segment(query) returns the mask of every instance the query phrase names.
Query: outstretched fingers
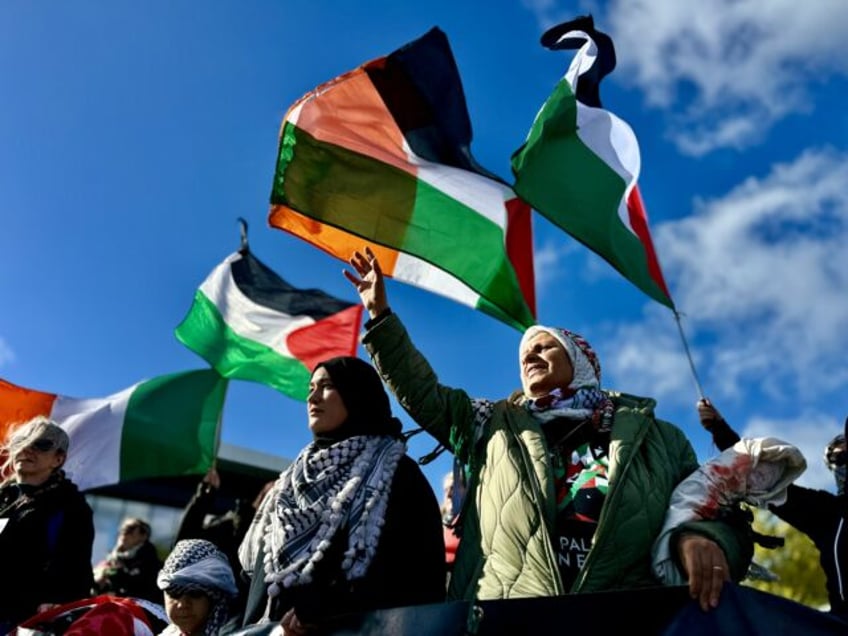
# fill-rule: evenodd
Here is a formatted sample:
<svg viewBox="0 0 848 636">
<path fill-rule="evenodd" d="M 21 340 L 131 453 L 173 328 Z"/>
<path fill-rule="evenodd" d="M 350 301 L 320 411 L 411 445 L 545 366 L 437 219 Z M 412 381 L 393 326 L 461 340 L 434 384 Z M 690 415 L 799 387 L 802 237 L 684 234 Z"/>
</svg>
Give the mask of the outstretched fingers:
<svg viewBox="0 0 848 636">
<path fill-rule="evenodd" d="M 388 307 L 382 272 L 378 261 L 372 250 L 366 246 L 363 251 L 356 250 L 349 258 L 349 262 L 355 273 L 343 269 L 343 274 L 355 287 L 363 304 L 373 319 Z"/>
<path fill-rule="evenodd" d="M 380 264 L 376 256 L 370 248 L 371 247 L 365 246 L 365 255 L 368 262 L 370 266 L 375 272 L 378 276 L 382 277 L 382 272 Z"/>
<path fill-rule="evenodd" d="M 362 284 L 362 280 L 357 276 L 346 269 L 343 269 L 342 274 L 359 290 L 359 286 Z"/>
<path fill-rule="evenodd" d="M 357 250 L 353 252 L 353 253 L 349 259 L 349 263 L 357 272 L 360 276 L 364 276 L 370 269 L 369 262 L 363 253 Z"/>
</svg>

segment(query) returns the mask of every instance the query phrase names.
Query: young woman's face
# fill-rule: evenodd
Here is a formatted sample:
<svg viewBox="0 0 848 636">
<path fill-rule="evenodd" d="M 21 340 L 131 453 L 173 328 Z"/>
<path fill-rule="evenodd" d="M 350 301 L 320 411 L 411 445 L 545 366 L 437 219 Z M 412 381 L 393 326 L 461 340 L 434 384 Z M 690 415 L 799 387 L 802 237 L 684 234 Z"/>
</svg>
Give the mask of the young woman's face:
<svg viewBox="0 0 848 636">
<path fill-rule="evenodd" d="M 348 412 L 340 394 L 336 389 L 328 372 L 324 367 L 319 367 L 313 374 L 310 380 L 307 402 L 308 416 L 308 425 L 313 434 L 329 433 L 339 428 L 348 417 Z"/>
<path fill-rule="evenodd" d="M 170 622 L 175 625 L 185 634 L 192 636 L 202 634 L 210 613 L 212 604 L 210 598 L 201 592 L 189 592 L 177 597 L 172 596 L 165 591 L 165 609 Z"/>
</svg>

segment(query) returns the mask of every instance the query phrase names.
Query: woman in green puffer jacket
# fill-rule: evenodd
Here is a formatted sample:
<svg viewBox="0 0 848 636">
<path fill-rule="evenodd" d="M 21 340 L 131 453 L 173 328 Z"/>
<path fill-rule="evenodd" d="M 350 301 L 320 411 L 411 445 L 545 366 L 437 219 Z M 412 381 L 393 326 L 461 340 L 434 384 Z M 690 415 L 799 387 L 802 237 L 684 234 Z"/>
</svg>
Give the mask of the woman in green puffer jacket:
<svg viewBox="0 0 848 636">
<path fill-rule="evenodd" d="M 346 271 L 370 316 L 362 342 L 387 385 L 410 416 L 469 467 L 468 491 L 461 515 L 461 538 L 448 595 L 450 599 L 488 600 L 630 589 L 660 585 L 651 568 L 651 547 L 663 524 L 672 490 L 699 465 L 693 448 L 679 428 L 654 417 L 652 399 L 600 390 L 600 364 L 590 345 L 578 335 L 563 329 L 535 326 L 526 330 L 518 350 L 522 390 L 501 401 L 471 399 L 464 391 L 443 386 L 424 357 L 416 350 L 400 320 L 388 306 L 382 272 L 374 255 L 367 247 L 364 254 L 356 252 L 350 261 L 357 274 Z M 729 520 L 689 522 L 674 530 L 672 545 L 691 594 L 705 610 L 717 605 L 723 583 L 744 578 L 753 550 L 748 526 Z"/>
</svg>

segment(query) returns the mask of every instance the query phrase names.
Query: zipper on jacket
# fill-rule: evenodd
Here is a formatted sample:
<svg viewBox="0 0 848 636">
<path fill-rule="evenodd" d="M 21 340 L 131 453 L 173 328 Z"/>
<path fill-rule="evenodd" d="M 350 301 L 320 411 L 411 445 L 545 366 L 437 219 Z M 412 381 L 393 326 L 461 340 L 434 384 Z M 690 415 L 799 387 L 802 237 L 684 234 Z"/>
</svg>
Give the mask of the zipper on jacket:
<svg viewBox="0 0 848 636">
<path fill-rule="evenodd" d="M 525 465 L 525 469 L 531 478 L 530 483 L 538 513 L 542 524 L 546 524 L 547 520 L 542 502 L 541 486 L 539 482 L 527 449 L 522 438 L 515 430 L 511 418 L 507 417 L 507 422 L 511 431 L 517 442 Z M 548 560 L 555 578 L 556 585 L 555 586 L 557 594 L 564 594 L 565 592 L 558 566 L 557 561 L 553 552 L 552 540 L 553 538 L 548 531 L 547 552 Z M 539 432 L 544 446 L 546 461 L 547 461 L 548 451 L 547 443 L 544 437 L 544 433 L 540 430 Z"/>
<path fill-rule="evenodd" d="M 837 583 L 840 599 L 844 602 L 846 598 L 839 557 L 839 541 L 843 528 L 845 519 L 843 515 L 840 519 L 835 536 L 833 547 L 834 564 L 837 577 Z"/>
<path fill-rule="evenodd" d="M 597 553 L 596 546 L 601 543 L 600 539 L 606 535 L 601 534 L 603 528 L 606 526 L 605 522 L 612 509 L 613 504 L 617 501 L 616 497 L 620 497 L 621 488 L 617 487 L 613 488 L 610 483 L 610 491 L 602 509 L 601 515 L 598 521 L 598 529 L 592 545 L 583 567 L 571 588 L 571 592 L 578 592 L 584 584 L 590 570 L 591 565 L 595 559 L 595 554 Z M 650 425 L 645 425 L 640 427 L 639 434 L 633 443 L 633 449 L 628 458 L 626 465 L 623 466 L 616 483 L 623 481 L 633 462 L 633 459 L 642 443 Z M 609 446 L 612 447 L 612 439 Z"/>
</svg>

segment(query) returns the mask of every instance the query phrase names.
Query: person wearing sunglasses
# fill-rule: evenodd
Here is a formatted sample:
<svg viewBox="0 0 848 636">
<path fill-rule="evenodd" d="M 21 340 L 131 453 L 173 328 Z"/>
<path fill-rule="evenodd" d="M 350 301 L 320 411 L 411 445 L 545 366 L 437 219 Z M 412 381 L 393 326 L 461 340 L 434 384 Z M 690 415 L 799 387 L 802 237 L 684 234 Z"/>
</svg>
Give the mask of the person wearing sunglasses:
<svg viewBox="0 0 848 636">
<path fill-rule="evenodd" d="M 0 558 L 3 574 L 0 578 L 0 633 L 7 633 L 8 629 L 34 614 L 56 605 L 87 597 L 92 583 L 91 559 L 94 530 L 91 509 L 73 482 L 66 477 L 62 468 L 67 457 L 69 442 L 68 434 L 53 421 L 43 417 L 38 417 L 13 429 L 0 449 Z"/>
</svg>

